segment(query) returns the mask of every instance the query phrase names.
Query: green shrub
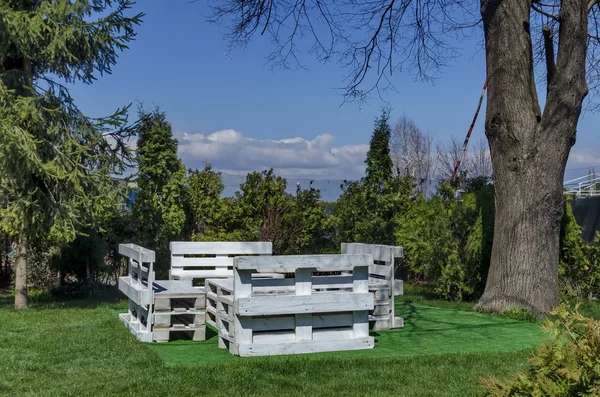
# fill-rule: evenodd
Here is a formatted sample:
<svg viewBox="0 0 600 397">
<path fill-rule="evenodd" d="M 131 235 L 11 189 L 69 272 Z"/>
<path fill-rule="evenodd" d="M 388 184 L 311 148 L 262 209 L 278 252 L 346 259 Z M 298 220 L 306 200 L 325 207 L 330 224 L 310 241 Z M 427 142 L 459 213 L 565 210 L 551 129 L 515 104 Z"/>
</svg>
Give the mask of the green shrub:
<svg viewBox="0 0 600 397">
<path fill-rule="evenodd" d="M 297 254 L 318 253 L 332 250 L 333 236 L 333 217 L 327 214 L 325 206 L 321 201 L 320 191 L 312 187 L 312 181 L 307 189 L 297 188 L 295 195 L 286 193 L 286 180 L 276 175 L 273 169 L 249 173 L 234 198 L 221 198 L 223 186 L 219 172 L 214 171 L 208 163 L 203 171 L 190 171 L 186 190 L 187 226 L 189 237 L 192 241 L 272 241 L 274 254 Z"/>
<path fill-rule="evenodd" d="M 448 184 L 441 184 L 438 190 L 439 194 L 427 199 L 421 196 L 416 198 L 405 212 L 397 215 L 396 243 L 404 247 L 405 255 L 405 264 L 408 268 L 411 278 L 419 280 L 427 280 L 432 286 L 438 296 L 448 300 L 461 301 L 473 299 L 479 293 L 485 280 L 481 274 L 487 271 L 491 241 L 484 226 L 484 210 L 481 206 L 480 192 L 463 194 L 459 200 L 454 198 L 453 190 Z"/>
<path fill-rule="evenodd" d="M 500 397 L 519 396 L 545 397 L 600 396 L 600 322 L 583 316 L 578 312 L 578 304 L 572 312 L 567 305 L 563 304 L 553 311 L 551 319 L 547 319 L 544 328 L 550 334 L 550 338 L 539 346 L 532 354 L 529 367 L 510 380 L 502 381 L 490 376 L 481 379 L 482 385 L 486 391 L 486 396 Z"/>
<path fill-rule="evenodd" d="M 206 234 L 206 235 L 223 233 L 229 222 L 228 202 L 220 198 L 224 189 L 224 185 L 221 179 L 221 173 L 213 170 L 211 164 L 207 164 L 203 170 L 189 170 L 188 178 L 185 188 L 186 230 L 186 234 L 190 236 Z"/>
<path fill-rule="evenodd" d="M 534 323 L 538 323 L 538 318 L 530 311 L 526 309 L 518 308 L 515 308 L 502 312 L 501 314 L 502 317 L 508 318 L 516 320 L 525 321 Z"/>
</svg>

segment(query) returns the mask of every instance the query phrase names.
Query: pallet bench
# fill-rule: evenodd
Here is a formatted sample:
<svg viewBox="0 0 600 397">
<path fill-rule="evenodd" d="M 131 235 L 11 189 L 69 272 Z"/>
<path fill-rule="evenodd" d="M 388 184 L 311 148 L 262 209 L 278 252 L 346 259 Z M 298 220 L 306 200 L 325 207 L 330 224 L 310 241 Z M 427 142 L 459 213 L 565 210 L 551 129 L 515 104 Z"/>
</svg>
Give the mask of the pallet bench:
<svg viewBox="0 0 600 397">
<path fill-rule="evenodd" d="M 119 315 L 120 319 L 136 337 L 139 341 L 148 342 L 166 342 L 172 339 L 175 334 L 185 336 L 196 341 L 205 340 L 206 318 L 205 306 L 206 302 L 205 292 L 191 287 L 188 283 L 181 281 L 155 280 L 153 266 L 155 259 L 155 252 L 133 244 L 119 244 L 119 253 L 128 258 L 128 275 L 119 278 L 119 288 L 128 298 L 128 312 Z"/>
<path fill-rule="evenodd" d="M 171 264 L 169 275 L 169 280 L 181 280 L 187 282 L 190 286 L 196 279 L 204 280 L 208 278 L 232 278 L 234 257 L 244 255 L 272 255 L 272 242 L 170 242 Z M 280 275 L 268 274 L 261 274 L 254 277 L 277 277 Z"/>
<path fill-rule="evenodd" d="M 256 356 L 366 349 L 375 347 L 373 337 L 369 336 L 368 311 L 374 309 L 374 296 L 368 290 L 368 269 L 374 259 L 368 254 L 348 255 L 314 255 L 292 256 L 235 257 L 233 267 L 234 279 L 206 279 L 208 322 L 217 328 L 220 348 L 226 348 L 233 354 L 243 356 Z M 262 278 L 252 277 L 253 273 L 293 274 L 294 277 L 280 278 Z M 328 275 L 314 275 L 323 272 L 335 273 Z"/>
<path fill-rule="evenodd" d="M 341 243 L 341 254 L 369 254 L 373 256 L 373 261 L 369 267 L 369 291 L 374 294 L 375 302 L 374 307 L 369 314 L 370 327 L 374 330 L 381 330 L 395 328 L 402 328 L 404 324 L 403 318 L 395 316 L 395 312 L 394 297 L 403 294 L 403 281 L 395 278 L 395 258 L 403 258 L 403 248 L 399 246 L 394 246 L 358 243 Z"/>
</svg>

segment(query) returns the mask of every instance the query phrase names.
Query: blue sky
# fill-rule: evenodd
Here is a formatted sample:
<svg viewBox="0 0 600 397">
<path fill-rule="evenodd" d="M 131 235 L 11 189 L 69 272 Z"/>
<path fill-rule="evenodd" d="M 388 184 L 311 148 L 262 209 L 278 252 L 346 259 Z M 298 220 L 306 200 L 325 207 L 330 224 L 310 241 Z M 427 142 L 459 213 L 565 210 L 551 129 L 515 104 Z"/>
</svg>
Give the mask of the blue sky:
<svg viewBox="0 0 600 397">
<path fill-rule="evenodd" d="M 137 2 L 136 10 L 147 14 L 130 49 L 121 54 L 112 74 L 104 76 L 91 86 L 77 84 L 71 92 L 84 112 L 92 116 L 107 115 L 122 105 L 140 100 L 147 105 L 158 104 L 166 113 L 180 142 L 180 153 L 187 167 L 202 167 L 205 160 L 213 163 L 216 168 L 233 172 L 241 172 L 273 165 L 283 175 L 325 178 L 354 178 L 360 176 L 364 153 L 373 129 L 373 121 L 383 103 L 375 98 L 365 105 L 347 103 L 340 107 L 343 98 L 335 88 L 341 87 L 345 71 L 334 64 L 322 65 L 312 62 L 309 53 L 305 58 L 311 66 L 310 71 L 271 70 L 265 61 L 272 48 L 267 38 L 258 36 L 246 50 L 236 50 L 230 53 L 219 27 L 205 21 L 209 11 L 203 0 L 191 4 L 188 0 L 145 0 Z M 410 76 L 397 74 L 393 81 L 400 92 L 385 96 L 392 108 L 392 122 L 404 113 L 412 117 L 422 129 L 429 130 L 442 142 L 455 135 L 462 141 L 472 119 L 485 77 L 484 54 L 472 43 L 465 43 L 464 55 L 449 67 L 435 84 L 414 82 Z M 580 123 L 577 142 L 568 169 L 600 164 L 600 134 L 597 128 L 600 115 L 586 114 Z M 483 137 L 484 105 L 472 137 L 473 142 Z M 582 171 L 567 172 L 567 177 L 578 176 Z"/>
</svg>

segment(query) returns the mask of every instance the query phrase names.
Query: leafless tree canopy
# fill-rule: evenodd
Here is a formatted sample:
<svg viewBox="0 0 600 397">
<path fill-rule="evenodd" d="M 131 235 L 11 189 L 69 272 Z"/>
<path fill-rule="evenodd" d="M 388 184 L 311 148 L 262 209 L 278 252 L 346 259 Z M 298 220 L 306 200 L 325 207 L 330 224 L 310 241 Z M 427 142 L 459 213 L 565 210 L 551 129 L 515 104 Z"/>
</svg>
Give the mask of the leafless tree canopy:
<svg viewBox="0 0 600 397">
<path fill-rule="evenodd" d="M 473 149 L 469 153 L 471 158 L 470 162 L 469 175 L 473 177 L 480 177 L 491 178 L 493 173 L 492 170 L 492 165 L 488 143 L 486 139 L 482 137 L 473 145 Z"/>
<path fill-rule="evenodd" d="M 437 160 L 436 174 L 437 180 L 449 180 L 452 174 L 456 164 L 460 157 L 463 142 L 454 136 L 445 142 L 439 142 L 436 144 Z M 461 171 L 464 171 L 469 168 L 469 159 L 464 159 L 461 165 Z"/>
<path fill-rule="evenodd" d="M 232 48 L 246 45 L 256 34 L 269 37 L 275 50 L 267 57 L 272 67 L 305 68 L 307 64 L 300 57 L 305 50 L 319 61 L 326 62 L 335 60 L 346 69 L 343 91 L 345 100 L 365 100 L 372 92 L 380 93 L 394 87 L 390 78 L 394 72 L 408 73 L 420 80 L 434 80 L 447 63 L 460 54 L 461 41 L 474 35 L 483 39 L 479 1 L 463 0 L 208 0 L 212 10 L 210 21 L 224 24 Z M 552 49 L 558 45 L 559 17 L 560 0 L 533 0 L 532 5 L 531 29 L 536 62 L 540 67 L 540 77 L 546 77 L 547 44 L 553 43 Z M 600 34 L 598 23 L 600 12 L 595 0 L 589 0 L 590 19 L 589 32 L 588 68 L 591 91 L 597 91 L 600 86 L 600 59 L 599 55 Z"/>
<path fill-rule="evenodd" d="M 423 80 L 433 80 L 449 60 L 459 55 L 457 44 L 469 31 L 466 27 L 476 26 L 480 19 L 478 7 L 474 2 L 454 0 L 215 0 L 209 0 L 213 13 L 210 21 L 224 23 L 232 47 L 245 46 L 256 34 L 267 35 L 271 40 L 275 49 L 268 58 L 272 66 L 288 68 L 305 68 L 305 63 L 299 57 L 304 48 L 319 61 L 337 60 L 348 72 L 344 86 L 345 99 L 364 100 L 370 93 L 394 88 L 389 77 L 395 72 L 405 72 Z"/>
<path fill-rule="evenodd" d="M 459 172 L 466 172 L 468 178 L 483 177 L 488 178 L 492 178 L 492 166 L 489 148 L 486 138 L 481 137 L 478 141 L 472 142 L 461 161 Z M 437 159 L 437 171 L 436 176 L 437 180 L 448 180 L 452 174 L 455 166 L 461 155 L 462 149 L 463 141 L 453 136 L 451 139 L 445 142 L 440 142 L 436 145 Z"/>
<path fill-rule="evenodd" d="M 392 157 L 396 171 L 400 175 L 405 175 L 411 177 L 419 190 L 426 193 L 430 190 L 434 163 L 434 159 L 431 152 L 433 139 L 432 135 L 428 132 L 423 132 L 410 117 L 403 115 L 396 123 L 392 129 L 390 144 Z"/>
</svg>

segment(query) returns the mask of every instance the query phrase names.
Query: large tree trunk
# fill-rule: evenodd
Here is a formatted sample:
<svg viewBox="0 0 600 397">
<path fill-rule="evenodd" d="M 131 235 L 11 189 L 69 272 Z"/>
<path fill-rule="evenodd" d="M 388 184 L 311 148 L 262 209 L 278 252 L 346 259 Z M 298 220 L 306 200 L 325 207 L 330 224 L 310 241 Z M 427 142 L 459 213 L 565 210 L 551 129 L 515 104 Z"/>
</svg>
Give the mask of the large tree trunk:
<svg viewBox="0 0 600 397">
<path fill-rule="evenodd" d="M 554 152 L 550 144 L 540 144 L 536 157 L 522 164 L 522 172 L 515 172 L 509 169 L 499 156 L 494 155 L 494 179 L 496 203 L 496 213 L 491 261 L 485 292 L 478 304 L 487 311 L 498 312 L 517 307 L 527 309 L 538 314 L 548 313 L 558 302 L 558 273 L 560 222 L 562 214 L 562 183 L 567 154 Z M 492 153 L 500 151 L 499 144 L 492 144 Z M 518 156 L 519 151 L 509 151 L 507 155 Z"/>
<path fill-rule="evenodd" d="M 547 313 L 558 303 L 558 271 L 560 222 L 562 215 L 564 170 L 570 149 L 573 143 L 583 100 L 587 92 L 585 80 L 585 59 L 587 28 L 587 3 L 583 0 L 563 0 L 561 7 L 560 43 L 558 57 L 554 75 L 550 82 L 543 115 L 540 109 L 534 79 L 532 48 L 529 28 L 530 14 L 530 2 L 521 0 L 483 0 L 482 5 L 486 44 L 487 75 L 489 80 L 486 125 L 493 165 L 496 202 L 494 237 L 490 267 L 485 292 L 476 308 L 498 313 L 513 308 L 525 308 L 539 315 Z"/>
<path fill-rule="evenodd" d="M 23 233 L 19 238 L 17 244 L 17 254 L 15 266 L 15 308 L 19 309 L 28 308 L 27 282 L 27 263 L 28 243 L 27 238 Z"/>
</svg>

